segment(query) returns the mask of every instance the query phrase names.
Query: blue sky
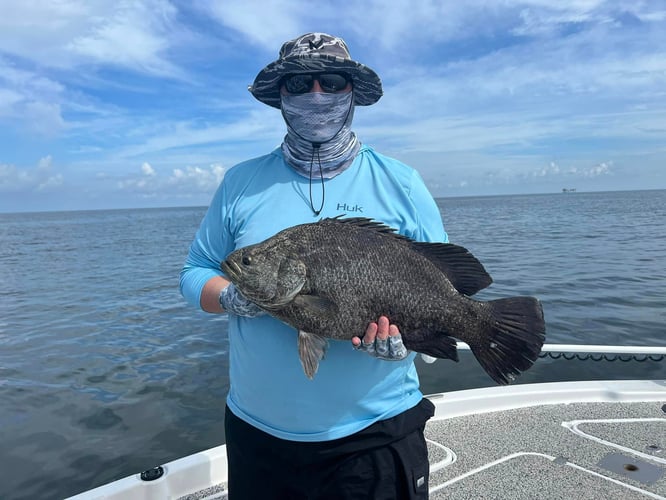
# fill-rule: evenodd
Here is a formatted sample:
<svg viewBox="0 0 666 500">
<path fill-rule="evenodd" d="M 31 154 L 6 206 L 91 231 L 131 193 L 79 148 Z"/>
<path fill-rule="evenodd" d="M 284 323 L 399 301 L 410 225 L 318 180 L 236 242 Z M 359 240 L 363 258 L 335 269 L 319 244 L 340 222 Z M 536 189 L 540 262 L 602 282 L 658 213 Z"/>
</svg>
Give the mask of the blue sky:
<svg viewBox="0 0 666 500">
<path fill-rule="evenodd" d="M 343 8 L 339 2 L 224 0 L 143 0 L 100 2 L 81 0 L 0 1 L 0 211 L 17 211 L 206 205 L 227 169 L 239 161 L 266 153 L 280 144 L 286 129 L 278 111 L 255 100 L 246 89 L 261 68 L 275 59 L 283 41 L 313 30 L 341 35 L 347 42 L 353 58 L 377 70 L 384 83 L 384 97 L 374 106 L 357 108 L 353 128 L 363 142 L 418 169 L 434 196 L 457 196 L 557 192 L 566 187 L 585 191 L 666 188 L 666 1 L 538 0 L 470 0 L 466 1 L 358 0 Z"/>
</svg>

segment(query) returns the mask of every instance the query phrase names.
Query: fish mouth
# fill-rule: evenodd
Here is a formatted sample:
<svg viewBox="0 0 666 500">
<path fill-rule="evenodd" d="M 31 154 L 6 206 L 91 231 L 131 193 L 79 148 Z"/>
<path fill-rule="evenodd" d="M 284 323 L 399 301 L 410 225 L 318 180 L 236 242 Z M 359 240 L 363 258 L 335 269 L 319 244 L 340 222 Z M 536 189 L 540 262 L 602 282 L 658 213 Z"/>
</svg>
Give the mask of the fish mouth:
<svg viewBox="0 0 666 500">
<path fill-rule="evenodd" d="M 232 282 L 236 282 L 240 277 L 241 271 L 240 267 L 234 262 L 227 259 L 220 264 L 220 268 L 225 274 Z"/>
</svg>

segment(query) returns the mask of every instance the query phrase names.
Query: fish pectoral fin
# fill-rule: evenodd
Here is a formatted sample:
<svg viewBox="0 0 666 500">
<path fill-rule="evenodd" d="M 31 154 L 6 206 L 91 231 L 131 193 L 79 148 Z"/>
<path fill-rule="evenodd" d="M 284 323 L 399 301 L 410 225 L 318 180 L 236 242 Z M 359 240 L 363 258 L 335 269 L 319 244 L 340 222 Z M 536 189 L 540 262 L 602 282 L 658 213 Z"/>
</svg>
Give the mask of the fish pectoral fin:
<svg viewBox="0 0 666 500">
<path fill-rule="evenodd" d="M 299 355 L 304 372 L 309 379 L 313 378 L 318 369 L 320 360 L 323 358 L 328 345 L 327 339 L 320 335 L 299 331 L 298 338 L 298 345 Z"/>
<path fill-rule="evenodd" d="M 293 302 L 296 306 L 315 315 L 329 317 L 337 312 L 337 307 L 334 302 L 326 298 L 316 295 L 304 294 L 296 296 Z"/>
</svg>

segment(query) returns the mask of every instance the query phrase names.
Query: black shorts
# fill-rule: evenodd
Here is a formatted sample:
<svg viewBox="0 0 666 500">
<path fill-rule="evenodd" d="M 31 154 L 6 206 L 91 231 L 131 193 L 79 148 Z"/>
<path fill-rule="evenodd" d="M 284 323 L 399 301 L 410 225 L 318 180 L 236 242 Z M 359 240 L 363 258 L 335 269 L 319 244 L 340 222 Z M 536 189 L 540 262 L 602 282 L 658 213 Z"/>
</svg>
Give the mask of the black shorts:
<svg viewBox="0 0 666 500">
<path fill-rule="evenodd" d="M 427 447 L 423 433 L 426 421 L 434 414 L 434 405 L 425 398 L 414 407 L 392 418 L 378 422 L 355 434 L 336 440 L 320 442 L 298 442 L 279 439 L 253 427 L 234 415 L 227 407 L 225 413 L 225 427 L 229 474 L 229 500 L 265 500 L 280 499 L 299 500 L 358 499 L 389 500 L 427 499 L 429 471 Z"/>
</svg>

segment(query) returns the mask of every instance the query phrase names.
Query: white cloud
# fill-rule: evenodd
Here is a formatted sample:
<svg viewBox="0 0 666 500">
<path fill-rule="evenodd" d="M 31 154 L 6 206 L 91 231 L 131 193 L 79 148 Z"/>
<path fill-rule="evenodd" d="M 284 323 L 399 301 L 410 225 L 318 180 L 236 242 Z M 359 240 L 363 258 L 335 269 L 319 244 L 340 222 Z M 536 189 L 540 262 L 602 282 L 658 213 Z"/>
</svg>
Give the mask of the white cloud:
<svg viewBox="0 0 666 500">
<path fill-rule="evenodd" d="M 36 102 L 26 102 L 24 108 L 23 120 L 31 130 L 45 136 L 50 136 L 57 135 L 60 131 L 64 129 L 66 125 L 61 113 L 60 105 L 56 103 Z"/>
<path fill-rule="evenodd" d="M 188 166 L 181 168 L 174 168 L 169 175 L 161 175 L 149 163 L 143 163 L 141 167 L 141 175 L 127 176 L 116 183 L 118 189 L 130 192 L 139 193 L 144 196 L 163 197 L 167 195 L 181 197 L 185 197 L 202 194 L 209 195 L 218 187 L 224 176 L 226 170 L 221 164 L 212 164 L 207 167 L 193 166 Z"/>
<path fill-rule="evenodd" d="M 551 162 L 546 166 L 533 171 L 531 176 L 545 178 L 545 177 L 566 178 L 576 177 L 583 178 L 592 178 L 604 175 L 612 175 L 612 161 L 598 163 L 593 165 L 583 165 L 581 166 L 573 165 L 566 167 L 562 167 L 555 162 Z"/>
<path fill-rule="evenodd" d="M 550 175 L 556 175 L 560 173 L 560 169 L 558 165 L 556 163 L 552 162 L 548 165 L 548 166 L 541 169 L 540 170 L 533 173 L 534 176 L 543 177 Z"/>
<path fill-rule="evenodd" d="M 52 164 L 52 158 L 48 156 L 39 160 L 38 165 L 32 168 L 20 168 L 14 165 L 0 164 L 0 192 L 11 193 L 24 193 L 49 191 L 62 185 L 64 181 L 62 174 L 54 172 Z"/>
<path fill-rule="evenodd" d="M 155 176 L 156 174 L 155 170 L 152 167 L 149 163 L 145 162 L 144 162 L 141 167 L 142 173 L 148 176 Z"/>
<path fill-rule="evenodd" d="M 171 185 L 178 186 L 184 190 L 195 190 L 209 192 L 215 189 L 223 179 L 225 173 L 225 169 L 222 165 L 214 164 L 207 168 L 203 168 L 195 166 L 188 166 L 184 169 L 174 169 L 170 177 L 167 182 Z"/>
<path fill-rule="evenodd" d="M 621 0 L 564 0 L 556 2 L 549 0 L 468 0 L 464 2 L 444 2 L 437 0 L 396 0 L 389 2 L 382 0 L 370 0 L 354 2 L 353 15 L 341 14 L 338 8 L 322 3 L 314 10 L 310 1 L 303 0 L 264 2 L 257 0 L 218 0 L 203 3 L 219 22 L 242 33 L 248 38 L 275 52 L 280 43 L 303 32 L 322 29 L 345 36 L 352 35 L 362 41 L 354 47 L 374 53 L 379 48 L 388 51 L 400 50 L 396 57 L 412 54 L 421 55 L 436 43 L 463 40 L 481 36 L 493 37 L 511 32 L 518 35 L 545 35 L 554 33 L 566 26 L 577 23 L 609 23 L 628 15 L 644 21 L 661 20 L 663 15 L 647 2 L 628 3 Z"/>
<path fill-rule="evenodd" d="M 64 87 L 58 83 L 35 72 L 16 68 L 13 64 L 0 56 L 0 118 L 12 123 L 14 127 L 19 126 L 43 136 L 52 136 L 56 135 L 65 128 L 65 122 L 63 118 L 60 104 Z"/>
<path fill-rule="evenodd" d="M 144 2 L 117 2 L 115 12 L 108 18 L 100 19 L 90 25 L 86 32 L 74 38 L 64 46 L 65 50 L 77 56 L 99 62 L 127 67 L 136 70 L 163 76 L 177 76 L 181 71 L 164 57 L 170 46 L 169 37 L 169 29 L 172 25 L 176 10 L 169 2 L 155 0 Z"/>
<path fill-rule="evenodd" d="M 118 65 L 139 71 L 168 76 L 178 75 L 179 71 L 165 56 L 177 29 L 175 23 L 176 9 L 168 0 L 119 1 L 110 3 L 79 0 L 17 2 L 2 0 L 3 5 L 0 20 L 0 51 L 34 61 L 42 65 L 71 68 L 89 62 Z"/>
<path fill-rule="evenodd" d="M 612 175 L 611 166 L 612 168 L 612 162 L 602 162 L 597 165 L 591 167 L 583 171 L 583 175 L 586 177 L 595 177 L 603 175 Z"/>
<path fill-rule="evenodd" d="M 268 139 L 272 141 L 280 140 L 286 130 L 279 113 L 271 108 L 265 107 L 258 110 L 247 111 L 238 121 L 228 121 L 224 123 L 213 123 L 204 125 L 192 122 L 170 122 L 154 128 L 142 129 L 139 124 L 129 129 L 128 134 L 136 135 L 143 140 L 138 144 L 121 148 L 117 153 L 118 158 L 129 158 L 162 152 L 174 149 L 209 144 L 225 144 L 241 142 L 246 142 L 251 144 Z"/>
<path fill-rule="evenodd" d="M 320 3 L 313 9 L 311 3 L 288 0 L 275 0 L 268 2 L 261 0 L 214 0 L 206 2 L 200 2 L 199 7 L 221 24 L 242 33 L 247 39 L 277 55 L 278 49 L 283 42 L 298 35 L 302 31 L 311 31 L 311 29 L 303 28 L 305 18 L 327 9 L 325 3 Z"/>
<path fill-rule="evenodd" d="M 533 185 L 570 178 L 619 184 L 631 167 L 646 169 L 642 154 L 653 165 L 663 165 L 666 106 L 666 46 L 663 36 L 666 4 L 654 2 L 626 2 L 618 0 L 470 0 L 466 2 L 360 0 L 349 13 L 327 3 L 313 6 L 304 0 L 198 0 L 192 3 L 161 0 L 90 2 L 83 0 L 33 0 L 29 2 L 0 1 L 0 130 L 0 164 L 2 189 L 19 184 L 27 189 L 52 189 L 65 182 L 52 166 L 50 174 L 35 167 L 25 169 L 25 159 L 52 153 L 67 170 L 69 185 L 75 176 L 101 190 L 111 187 L 137 195 L 160 196 L 213 191 L 228 164 L 265 153 L 280 142 L 286 129 L 278 111 L 255 102 L 244 89 L 259 68 L 275 58 L 282 42 L 308 30 L 321 30 L 339 34 L 348 41 L 353 56 L 377 70 L 384 82 L 385 95 L 376 106 L 356 109 L 354 128 L 363 142 L 414 166 L 435 185 L 472 191 L 476 186 L 524 181 Z M 102 169 L 108 173 L 103 184 L 94 178 Z"/>
</svg>

